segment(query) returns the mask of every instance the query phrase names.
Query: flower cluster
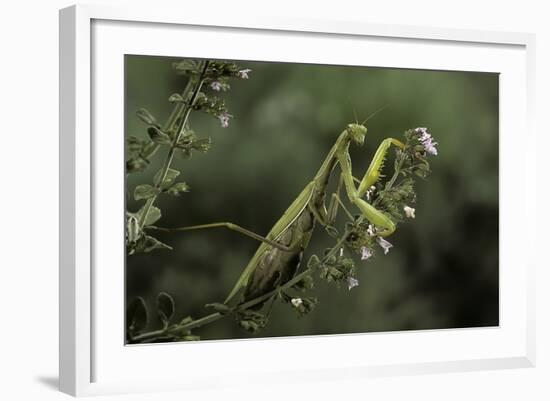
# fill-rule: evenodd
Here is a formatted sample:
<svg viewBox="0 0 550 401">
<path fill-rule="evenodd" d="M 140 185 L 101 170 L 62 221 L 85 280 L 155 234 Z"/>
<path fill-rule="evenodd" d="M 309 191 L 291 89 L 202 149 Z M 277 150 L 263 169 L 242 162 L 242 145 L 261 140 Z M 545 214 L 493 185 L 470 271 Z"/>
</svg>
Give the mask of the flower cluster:
<svg viewBox="0 0 550 401">
<path fill-rule="evenodd" d="M 210 83 L 210 88 L 213 90 L 218 92 L 225 88 L 224 87 L 222 83 L 223 82 L 218 81 L 214 81 Z"/>
<path fill-rule="evenodd" d="M 199 78 L 206 87 L 215 92 L 227 92 L 230 88 L 230 79 L 249 79 L 249 75 L 252 70 L 248 68 L 242 68 L 235 63 L 224 61 L 209 61 L 206 69 L 202 69 L 202 62 L 197 60 L 183 60 L 172 65 L 178 74 L 186 75 L 192 78 Z M 216 96 L 211 96 L 201 90 L 198 94 L 193 106 L 195 110 L 199 110 L 215 116 L 219 121 L 222 128 L 228 128 L 230 119 L 233 117 L 228 111 L 224 101 Z"/>
<path fill-rule="evenodd" d="M 312 311 L 317 303 L 317 299 L 315 298 L 288 297 L 285 298 L 285 301 L 290 302 L 290 304 L 296 311 L 300 317 L 305 315 Z"/>
<path fill-rule="evenodd" d="M 427 153 L 434 155 L 438 154 L 436 147 L 437 143 L 433 141 L 433 137 L 428 132 L 426 127 L 419 127 L 413 130 L 418 135 L 418 140 L 422 145 Z"/>
<path fill-rule="evenodd" d="M 236 313 L 236 319 L 238 323 L 242 328 L 251 333 L 255 333 L 265 327 L 268 321 L 267 316 L 259 312 L 248 309 Z"/>
<path fill-rule="evenodd" d="M 437 155 L 436 143 L 425 127 L 419 127 L 405 132 L 405 145 L 403 149 L 397 150 L 397 156 L 395 161 L 393 177 L 385 183 L 380 182 L 366 190 L 365 199 L 379 210 L 385 212 L 396 225 L 405 218 L 414 219 L 417 210 L 409 205 L 417 200 L 414 190 L 414 175 L 424 178 L 430 173 L 429 164 L 426 158 L 426 154 Z M 381 236 L 382 228 L 377 226 L 360 216 L 356 216 L 354 220 L 346 223 L 346 230 L 347 236 L 345 242 L 346 248 L 359 255 L 362 261 L 366 261 L 372 258 L 375 254 L 376 245 L 382 249 L 384 255 L 388 254 L 393 245 L 385 238 Z M 350 289 L 359 284 L 355 277 L 346 277 Z"/>
<path fill-rule="evenodd" d="M 223 128 L 227 128 L 229 125 L 229 119 L 233 117 L 232 115 L 226 112 L 222 112 L 217 116 L 219 120 L 221 125 Z"/>
<path fill-rule="evenodd" d="M 348 287 L 350 289 L 358 285 L 359 283 L 356 277 L 356 269 L 354 259 L 345 256 L 343 248 L 340 248 L 337 255 L 331 255 L 333 250 L 330 248 L 325 251 L 325 256 L 323 259 L 319 259 L 315 254 L 311 256 L 308 262 L 308 268 L 318 270 L 321 278 L 325 280 L 329 283 L 335 283 L 339 286 L 345 283 Z"/>
<path fill-rule="evenodd" d="M 373 258 L 377 251 L 387 255 L 393 246 L 386 238 L 389 224 L 380 224 L 380 220 L 370 221 L 364 216 L 353 216 L 348 212 L 349 219 L 342 234 L 336 227 L 326 227 L 329 234 L 336 238 L 336 245 L 326 250 L 321 258 L 314 254 L 310 257 L 306 267 L 289 281 L 279 284 L 269 293 L 262 297 L 232 306 L 216 303 L 205 305 L 216 312 L 197 320 L 187 318 L 177 323 L 171 323 L 174 313 L 174 303 L 172 298 L 165 293 L 159 294 L 157 301 L 157 311 L 164 328 L 148 333 L 143 333 L 147 323 L 147 313 L 144 301 L 140 298 L 129 306 L 127 317 L 127 327 L 128 339 L 132 342 L 193 340 L 198 339 L 190 330 L 231 314 L 243 329 L 255 334 L 267 324 L 270 307 L 267 300 L 281 300 L 290 306 L 301 317 L 312 311 L 318 299 L 300 294 L 313 289 L 314 273 L 327 282 L 346 287 L 348 291 L 358 286 L 356 261 L 347 252 L 355 253 L 364 262 Z M 192 111 L 200 111 L 215 117 L 223 128 L 228 128 L 232 116 L 227 109 L 224 100 L 217 95 L 230 90 L 230 79 L 248 79 L 252 69 L 242 68 L 233 62 L 184 60 L 173 65 L 178 73 L 189 77 L 188 89 L 181 94 L 172 94 L 168 100 L 176 105 L 173 114 L 164 125 L 158 124 L 154 116 L 145 109 L 140 109 L 136 115 L 147 125 L 148 140 L 132 138 L 127 142 L 131 159 L 127 161 L 127 172 L 142 171 L 149 163 L 149 157 L 161 146 L 170 146 L 169 156 L 177 151 L 188 157 L 195 151 L 207 152 L 211 145 L 210 139 L 198 138 L 190 127 L 187 118 Z M 397 150 L 393 176 L 385 182 L 379 181 L 366 190 L 364 196 L 367 202 L 373 207 L 387 215 L 395 227 L 406 218 L 415 219 L 416 209 L 410 206 L 416 199 L 414 188 L 414 176 L 425 178 L 430 172 L 427 155 L 438 155 L 437 144 L 424 126 L 405 131 L 405 147 Z M 161 218 L 160 209 L 153 204 L 160 194 L 180 195 L 190 190 L 184 181 L 175 182 L 180 172 L 170 167 L 171 155 L 162 169 L 156 174 L 152 185 L 139 185 L 134 192 L 134 199 L 147 201 L 136 213 L 127 212 L 127 238 L 128 254 L 172 248 L 149 235 L 149 230 L 160 229 L 152 225 Z"/>
</svg>

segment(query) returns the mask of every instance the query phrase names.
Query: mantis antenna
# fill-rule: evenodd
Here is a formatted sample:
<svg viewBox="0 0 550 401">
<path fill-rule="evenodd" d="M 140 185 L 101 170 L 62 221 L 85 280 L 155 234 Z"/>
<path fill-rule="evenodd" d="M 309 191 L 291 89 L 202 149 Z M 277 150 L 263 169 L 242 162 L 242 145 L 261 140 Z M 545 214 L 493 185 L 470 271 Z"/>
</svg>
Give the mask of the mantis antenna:
<svg viewBox="0 0 550 401">
<path fill-rule="evenodd" d="M 362 123 L 361 121 L 361 125 L 364 125 L 369 119 L 373 117 L 377 114 L 382 111 L 390 105 L 388 104 L 385 105 L 372 113 L 369 115 L 367 117 Z"/>
</svg>

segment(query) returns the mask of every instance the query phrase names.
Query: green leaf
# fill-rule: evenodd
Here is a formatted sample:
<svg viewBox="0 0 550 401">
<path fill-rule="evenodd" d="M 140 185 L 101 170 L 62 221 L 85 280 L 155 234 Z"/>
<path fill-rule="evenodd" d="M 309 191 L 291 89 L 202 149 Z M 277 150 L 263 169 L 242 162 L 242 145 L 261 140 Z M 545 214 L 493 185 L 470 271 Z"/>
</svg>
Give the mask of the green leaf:
<svg viewBox="0 0 550 401">
<path fill-rule="evenodd" d="M 134 193 L 134 198 L 136 201 L 146 199 L 152 198 L 160 193 L 160 189 L 156 188 L 155 188 L 150 185 L 144 184 L 146 185 L 140 185 L 135 188 Z"/>
<path fill-rule="evenodd" d="M 144 222 L 144 226 L 148 226 L 153 224 L 161 218 L 161 210 L 154 206 L 151 206 L 147 215 L 147 217 Z M 140 220 L 141 220 L 141 216 L 144 212 L 145 210 L 145 206 L 144 206 L 136 213 L 136 217 Z"/>
<path fill-rule="evenodd" d="M 260 313 L 249 310 L 243 310 L 237 317 L 240 326 L 247 331 L 252 332 L 250 333 L 255 333 L 266 326 L 268 321 L 268 317 Z"/>
<path fill-rule="evenodd" d="M 210 148 L 212 144 L 211 138 L 205 138 L 201 139 L 198 139 L 194 141 L 193 142 L 191 146 L 192 146 L 192 148 L 203 153 L 206 153 Z"/>
<path fill-rule="evenodd" d="M 300 298 L 302 301 L 300 305 L 296 307 L 295 307 L 299 315 L 300 316 L 304 316 L 311 312 L 314 308 L 318 302 L 317 298 L 314 298 L 311 297 L 307 298 Z"/>
<path fill-rule="evenodd" d="M 317 255 L 313 254 L 308 261 L 307 266 L 309 268 L 315 268 L 319 265 L 320 261 Z"/>
<path fill-rule="evenodd" d="M 126 327 L 130 335 L 133 336 L 138 334 L 146 328 L 148 321 L 148 317 L 146 305 L 144 299 L 140 297 L 137 297 L 130 302 L 127 307 L 126 312 Z"/>
<path fill-rule="evenodd" d="M 173 195 L 178 196 L 185 192 L 189 192 L 189 186 L 184 182 L 180 182 L 176 183 L 166 190 L 166 193 Z"/>
<path fill-rule="evenodd" d="M 151 236 L 147 235 L 141 235 L 138 239 L 134 244 L 130 244 L 129 249 L 129 255 L 135 254 L 137 253 L 150 252 L 157 249 L 163 249 L 172 250 L 173 248 L 157 239 Z"/>
<path fill-rule="evenodd" d="M 188 74 L 197 75 L 195 74 L 200 74 L 200 65 L 198 61 L 185 59 L 181 61 L 173 63 L 173 68 L 175 69 L 177 73 L 186 75 Z"/>
<path fill-rule="evenodd" d="M 145 170 L 149 163 L 148 160 L 144 159 L 140 157 L 135 157 L 137 158 L 132 158 L 126 161 L 126 171 L 127 173 L 131 173 L 140 172 Z"/>
<path fill-rule="evenodd" d="M 313 278 L 309 275 L 305 275 L 300 281 L 293 285 L 293 288 L 300 291 L 305 291 L 313 288 L 314 286 L 314 282 Z"/>
<path fill-rule="evenodd" d="M 143 108 L 140 108 L 136 113 L 137 117 L 141 120 L 148 125 L 155 126 L 157 126 L 157 122 L 154 116 L 147 110 Z"/>
<path fill-rule="evenodd" d="M 158 144 L 166 145 L 171 144 L 171 139 L 169 135 L 163 132 L 158 128 L 154 126 L 147 128 L 147 130 L 148 134 L 152 141 Z"/>
<path fill-rule="evenodd" d="M 178 93 L 175 93 L 171 95 L 168 100 L 170 103 L 174 103 L 185 102 L 185 101 L 182 96 Z"/>
<path fill-rule="evenodd" d="M 174 182 L 176 178 L 180 175 L 180 172 L 176 170 L 172 169 L 168 169 L 168 170 L 165 177 L 163 182 L 159 185 L 162 190 L 165 190 L 171 186 Z M 161 169 L 156 173 L 154 177 L 154 181 L 155 183 L 159 183 L 161 179 L 161 175 L 163 170 Z"/>
<path fill-rule="evenodd" d="M 151 236 L 146 235 L 144 238 L 143 251 L 144 252 L 150 252 L 157 249 L 161 249 L 172 250 L 173 248 L 157 239 Z"/>
<path fill-rule="evenodd" d="M 150 209 L 146 219 L 145 218 L 144 226 L 148 226 L 153 224 L 161 218 L 161 213 L 160 209 L 154 206 L 153 205 Z"/>
<path fill-rule="evenodd" d="M 174 314 L 175 308 L 175 304 L 173 298 L 168 294 L 164 292 L 160 292 L 157 296 L 156 302 L 158 314 L 165 327 L 168 326 L 169 322 Z"/>
<path fill-rule="evenodd" d="M 138 138 L 134 136 L 129 136 L 126 140 L 126 147 L 128 152 L 130 153 L 137 154 L 141 153 L 142 150 L 145 145 L 145 141 L 141 140 Z"/>
</svg>

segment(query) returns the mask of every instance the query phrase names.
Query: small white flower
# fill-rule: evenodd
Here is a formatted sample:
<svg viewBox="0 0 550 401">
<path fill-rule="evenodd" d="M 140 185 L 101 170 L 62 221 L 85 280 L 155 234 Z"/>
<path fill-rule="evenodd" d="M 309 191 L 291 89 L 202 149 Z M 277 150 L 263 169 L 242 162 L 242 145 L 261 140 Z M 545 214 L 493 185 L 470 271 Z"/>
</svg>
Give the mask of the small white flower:
<svg viewBox="0 0 550 401">
<path fill-rule="evenodd" d="M 220 123 L 223 128 L 227 128 L 229 125 L 229 119 L 233 116 L 225 112 L 224 112 L 217 116 L 220 122 Z"/>
<path fill-rule="evenodd" d="M 376 188 L 375 186 L 371 186 L 366 192 L 365 194 L 365 198 L 369 201 L 374 192 Z"/>
<path fill-rule="evenodd" d="M 403 209 L 405 213 L 407 218 L 415 218 L 415 209 L 405 205 Z"/>
<path fill-rule="evenodd" d="M 374 236 L 375 234 L 374 228 L 373 225 L 369 224 L 369 225 L 366 231 L 369 236 Z"/>
<path fill-rule="evenodd" d="M 350 290 L 355 287 L 359 285 L 359 280 L 353 277 L 348 277 L 347 280 L 348 286 L 348 290 Z"/>
<path fill-rule="evenodd" d="M 365 260 L 369 259 L 372 255 L 372 253 L 369 248 L 368 248 L 364 246 L 361 249 L 361 260 Z"/>
<path fill-rule="evenodd" d="M 211 89 L 218 92 L 222 89 L 222 84 L 218 81 L 213 81 L 210 85 Z"/>
<path fill-rule="evenodd" d="M 292 305 L 297 308 L 301 306 L 303 304 L 303 300 L 300 298 L 292 298 L 291 301 Z"/>
<path fill-rule="evenodd" d="M 248 74 L 253 70 L 250 69 L 243 69 L 238 71 L 238 76 L 242 79 L 247 79 L 249 78 Z"/>
<path fill-rule="evenodd" d="M 340 248 L 339 254 L 341 258 L 343 256 L 344 250 L 343 248 Z"/>
<path fill-rule="evenodd" d="M 384 254 L 386 254 L 390 251 L 389 250 L 394 246 L 386 240 L 381 237 L 377 237 L 376 240 L 377 242 L 384 251 Z"/>
<path fill-rule="evenodd" d="M 423 144 L 425 149 L 427 153 L 434 155 L 437 155 L 438 153 L 438 152 L 435 146 L 438 143 L 434 142 L 432 143 L 431 141 L 428 143 Z"/>
</svg>

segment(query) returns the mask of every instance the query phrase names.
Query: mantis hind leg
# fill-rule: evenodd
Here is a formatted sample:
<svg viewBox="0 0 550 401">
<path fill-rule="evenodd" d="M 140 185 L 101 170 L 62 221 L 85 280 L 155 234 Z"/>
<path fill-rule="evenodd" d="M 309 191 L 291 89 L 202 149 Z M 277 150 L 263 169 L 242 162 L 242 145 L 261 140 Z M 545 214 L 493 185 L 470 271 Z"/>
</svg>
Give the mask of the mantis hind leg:
<svg viewBox="0 0 550 401">
<path fill-rule="evenodd" d="M 337 215 L 339 207 L 340 206 L 344 207 L 339 197 L 344 181 L 342 174 L 341 174 L 336 192 L 332 194 L 328 209 L 327 208 L 326 222 L 328 225 L 333 226 L 336 220 Z"/>
<path fill-rule="evenodd" d="M 236 224 L 228 222 L 218 222 L 216 223 L 212 223 L 200 225 L 191 226 L 176 228 L 168 228 L 150 227 L 158 230 L 165 231 L 187 231 L 203 229 L 222 228 L 226 228 L 230 230 L 235 231 L 249 237 L 269 245 L 286 252 L 289 252 L 293 250 L 292 248 L 271 240 L 244 228 Z"/>
<path fill-rule="evenodd" d="M 343 175 L 341 173 L 337 189 L 335 192 L 331 194 L 330 202 L 328 208 L 322 207 L 318 209 L 313 206 L 310 207 L 311 212 L 319 223 L 324 226 L 326 231 L 332 236 L 338 235 L 338 230 L 334 227 L 340 206 L 344 210 L 350 220 L 355 219 L 347 209 L 341 200 L 340 197 L 341 190 L 344 183 Z M 353 178 L 357 181 L 360 180 Z"/>
</svg>

